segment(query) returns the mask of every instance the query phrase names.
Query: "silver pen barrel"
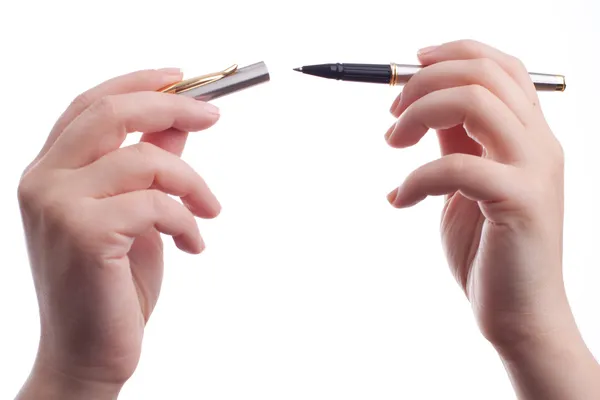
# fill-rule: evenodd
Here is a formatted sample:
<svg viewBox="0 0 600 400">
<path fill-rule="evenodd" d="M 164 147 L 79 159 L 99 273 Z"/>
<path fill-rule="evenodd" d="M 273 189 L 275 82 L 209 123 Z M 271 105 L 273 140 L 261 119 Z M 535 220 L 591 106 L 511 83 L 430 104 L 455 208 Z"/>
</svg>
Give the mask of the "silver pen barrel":
<svg viewBox="0 0 600 400">
<path fill-rule="evenodd" d="M 528 73 L 537 91 L 565 91 L 566 87 L 566 81 L 564 75 L 559 75 L 536 73 Z M 406 84 L 410 78 L 423 68 L 423 66 L 391 63 L 392 75 L 390 83 L 393 86 Z"/>
</svg>

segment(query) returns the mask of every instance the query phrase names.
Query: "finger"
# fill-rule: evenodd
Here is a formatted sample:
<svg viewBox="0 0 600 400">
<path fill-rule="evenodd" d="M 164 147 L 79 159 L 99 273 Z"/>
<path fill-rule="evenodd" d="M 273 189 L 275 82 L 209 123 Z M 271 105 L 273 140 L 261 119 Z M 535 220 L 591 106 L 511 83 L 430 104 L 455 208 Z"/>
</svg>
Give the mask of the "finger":
<svg viewBox="0 0 600 400">
<path fill-rule="evenodd" d="M 465 131 L 463 125 L 459 125 L 451 128 L 437 130 L 437 134 L 441 155 L 446 155 L 456 153 L 462 153 L 480 156 L 482 155 L 482 146 L 469 137 Z M 390 108 L 390 112 L 393 113 L 401 99 L 401 92 Z"/>
<path fill-rule="evenodd" d="M 77 171 L 76 186 L 82 195 L 98 198 L 104 198 L 130 192 L 154 188 L 180 198 L 193 214 L 202 218 L 214 218 L 219 214 L 221 207 L 217 199 L 197 172 L 188 164 L 177 156 L 153 145 L 144 142 L 119 149 L 104 156 L 98 160 Z"/>
<path fill-rule="evenodd" d="M 184 206 L 164 193 L 157 190 L 143 190 L 124 194 L 100 200 L 97 211 L 102 217 L 102 223 L 117 234 L 133 239 L 148 232 L 153 228 L 164 234 L 172 236 L 177 247 L 184 251 L 195 254 L 199 253 L 205 248 L 196 222 L 192 213 Z"/>
<path fill-rule="evenodd" d="M 531 103 L 538 104 L 538 97 L 536 89 L 526 68 L 520 60 L 497 49 L 485 44 L 471 40 L 459 40 L 424 49 L 419 52 L 418 57 L 423 65 L 430 65 L 444 61 L 455 60 L 462 60 L 487 58 L 493 60 L 499 65 L 516 81 Z"/>
<path fill-rule="evenodd" d="M 469 137 L 462 125 L 460 125 L 447 129 L 436 130 L 436 134 L 438 141 L 441 155 L 443 156 L 456 153 L 467 154 L 482 157 L 484 153 L 484 151 L 481 145 Z M 453 193 L 449 193 L 446 198 L 453 195 Z"/>
<path fill-rule="evenodd" d="M 474 85 L 436 91 L 425 96 L 411 105 L 387 133 L 387 141 L 393 147 L 401 148 L 411 146 L 417 143 L 429 129 L 448 129 L 459 125 L 463 125 L 468 135 L 487 150 L 492 157 L 504 162 L 513 162 L 525 158 L 523 142 L 528 139 L 523 133 L 524 127 L 512 112 L 505 104 L 483 87 Z"/>
<path fill-rule="evenodd" d="M 396 117 L 400 116 L 410 104 L 427 94 L 439 90 L 458 86 L 477 85 L 485 87 L 507 105 L 524 124 L 529 118 L 533 106 L 523 91 L 511 76 L 493 60 L 485 58 L 470 60 L 451 60 L 429 66 L 423 69 L 413 76 L 404 87 L 402 97 L 393 112 Z"/>
<path fill-rule="evenodd" d="M 459 125 L 454 127 L 446 129 L 441 129 L 436 131 L 440 149 L 440 152 L 442 156 L 455 153 L 461 153 L 479 156 L 483 155 L 483 149 L 481 145 L 469 137 L 462 125 Z"/>
<path fill-rule="evenodd" d="M 149 143 L 154 145 L 180 157 L 181 157 L 189 134 L 190 133 L 171 128 L 161 132 L 149 133 L 144 133 L 139 141 L 141 142 Z"/>
<path fill-rule="evenodd" d="M 180 70 L 176 68 L 166 68 L 158 70 L 147 70 L 137 71 L 113 78 L 92 88 L 76 97 L 70 105 L 56 122 L 40 152 L 36 158 L 37 162 L 49 149 L 67 126 L 79 115 L 86 109 L 101 98 L 111 95 L 123 94 L 131 92 L 142 91 L 157 90 L 182 79 L 182 74 Z"/>
<path fill-rule="evenodd" d="M 184 131 L 196 131 L 205 129 L 213 125 L 218 119 L 218 109 L 213 105 L 183 96 L 154 92 L 138 92 L 104 97 L 86 110 L 68 126 L 42 161 L 51 167 L 60 168 L 77 168 L 94 161 L 107 153 L 120 147 L 129 132 L 157 132 L 172 128 Z"/>
<path fill-rule="evenodd" d="M 453 193 L 458 191 L 464 196 L 474 201 L 491 202 L 500 202 L 510 199 L 514 199 L 520 189 L 515 183 L 518 178 L 518 171 L 516 167 L 499 163 L 492 160 L 465 154 L 452 154 L 424 165 L 412 172 L 405 180 L 402 185 L 388 195 L 388 200 L 394 207 L 401 208 L 413 206 L 429 196 L 438 196 Z"/>
<path fill-rule="evenodd" d="M 402 92 L 400 92 L 396 98 L 394 100 L 390 108 L 389 112 L 397 117 L 399 116 L 397 115 L 396 114 L 396 110 L 402 99 Z M 413 77 L 414 79 L 414 76 Z"/>
</svg>

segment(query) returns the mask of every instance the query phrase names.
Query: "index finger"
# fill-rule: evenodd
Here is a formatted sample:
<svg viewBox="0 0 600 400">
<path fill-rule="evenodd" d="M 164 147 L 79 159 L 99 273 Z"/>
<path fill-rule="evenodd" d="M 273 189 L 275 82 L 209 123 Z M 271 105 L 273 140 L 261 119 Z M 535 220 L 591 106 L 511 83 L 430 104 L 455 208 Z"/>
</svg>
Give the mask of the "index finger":
<svg viewBox="0 0 600 400">
<path fill-rule="evenodd" d="M 495 62 L 513 78 L 525 93 L 532 103 L 538 103 L 538 95 L 529 73 L 521 61 L 517 58 L 490 46 L 473 40 L 460 40 L 443 44 L 439 46 L 433 46 L 421 50 L 418 55 L 420 61 L 425 66 L 445 61 L 454 60 L 463 60 L 487 58 Z"/>
<path fill-rule="evenodd" d="M 117 149 L 123 144 L 127 134 L 134 132 L 163 132 L 172 128 L 184 132 L 204 130 L 215 124 L 219 117 L 218 108 L 208 103 L 199 101 L 189 97 L 154 92 L 138 92 L 104 97 L 87 109 L 64 130 L 64 132 L 40 162 L 46 168 L 80 168 Z"/>
<path fill-rule="evenodd" d="M 106 96 L 122 94 L 139 91 L 148 91 L 157 90 L 182 78 L 182 72 L 176 68 L 166 68 L 155 70 L 141 70 L 116 77 L 108 80 L 88 90 L 77 96 L 59 118 L 53 127 L 45 143 L 37 156 L 31 164 L 32 165 L 38 161 L 45 155 L 68 125 L 77 117 L 90 106 L 100 99 Z"/>
</svg>

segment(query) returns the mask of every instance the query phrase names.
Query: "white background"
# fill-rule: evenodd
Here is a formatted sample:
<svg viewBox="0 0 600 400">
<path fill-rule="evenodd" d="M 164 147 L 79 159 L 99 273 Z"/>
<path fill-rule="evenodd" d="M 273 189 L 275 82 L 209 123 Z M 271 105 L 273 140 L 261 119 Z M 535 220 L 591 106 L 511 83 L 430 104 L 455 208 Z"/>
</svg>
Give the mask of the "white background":
<svg viewBox="0 0 600 400">
<path fill-rule="evenodd" d="M 214 129 L 192 134 L 183 157 L 202 174 L 224 206 L 220 218 L 199 223 L 208 248 L 200 257 L 180 253 L 167 237 L 167 267 L 161 299 L 147 329 L 142 358 L 138 370 L 122 392 L 121 399 L 489 399 L 514 399 L 508 379 L 493 349 L 479 334 L 466 300 L 449 273 L 440 246 L 438 228 L 442 198 L 430 198 L 411 210 L 394 210 L 384 197 L 414 168 L 439 156 L 433 134 L 410 150 L 392 150 L 382 137 L 394 120 L 387 111 L 400 88 L 343 83 L 302 76 L 291 69 L 304 64 L 326 62 L 416 62 L 416 51 L 421 47 L 462 38 L 478 39 L 520 57 L 532 72 L 565 73 L 569 86 L 565 93 L 542 94 L 542 104 L 551 126 L 567 151 L 565 268 L 569 297 L 585 339 L 596 356 L 600 356 L 600 294 L 598 208 L 600 169 L 598 120 L 600 6 L 596 0 L 491 2 L 478 0 L 369 1 L 352 3 L 315 1 L 162 1 L 54 1 L 4 2 L 0 5 L 2 158 L 2 273 L 0 282 L 0 399 L 13 398 L 28 374 L 35 355 L 39 330 L 36 300 L 31 280 L 15 193 L 21 171 L 37 153 L 56 118 L 78 93 L 113 76 L 142 68 L 181 67 L 188 77 L 238 64 L 266 61 L 273 79 L 268 84 L 215 101 L 223 115 Z"/>
</svg>

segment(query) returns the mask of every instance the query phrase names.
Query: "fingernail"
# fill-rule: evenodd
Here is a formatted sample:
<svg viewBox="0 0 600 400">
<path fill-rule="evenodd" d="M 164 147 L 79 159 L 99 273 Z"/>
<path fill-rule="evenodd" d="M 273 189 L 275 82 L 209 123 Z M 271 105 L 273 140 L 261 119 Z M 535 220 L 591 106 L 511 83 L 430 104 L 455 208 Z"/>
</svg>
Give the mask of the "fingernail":
<svg viewBox="0 0 600 400">
<path fill-rule="evenodd" d="M 389 111 L 390 111 L 391 114 L 394 114 L 394 112 L 398 106 L 401 100 L 402 95 L 402 91 L 396 98 L 393 103 Z"/>
<path fill-rule="evenodd" d="M 398 189 L 395 189 L 387 195 L 387 199 L 390 204 L 393 206 L 398 194 Z"/>
<path fill-rule="evenodd" d="M 198 244 L 197 253 L 195 254 L 199 254 L 201 253 L 206 249 L 206 245 L 203 239 L 201 237 Z"/>
<path fill-rule="evenodd" d="M 430 53 L 439 47 L 440 46 L 430 46 L 420 49 L 417 53 L 417 55 L 420 56 Z"/>
<path fill-rule="evenodd" d="M 181 75 L 181 69 L 177 68 L 162 68 L 157 70 L 160 72 L 162 72 L 169 75 Z"/>
<path fill-rule="evenodd" d="M 199 102 L 200 106 L 203 110 L 203 111 L 216 115 L 220 115 L 220 111 L 218 107 L 217 107 L 212 104 L 205 102 Z"/>
<path fill-rule="evenodd" d="M 386 141 L 389 141 L 393 134 L 395 130 L 397 123 L 395 123 L 389 128 L 384 137 Z"/>
</svg>

